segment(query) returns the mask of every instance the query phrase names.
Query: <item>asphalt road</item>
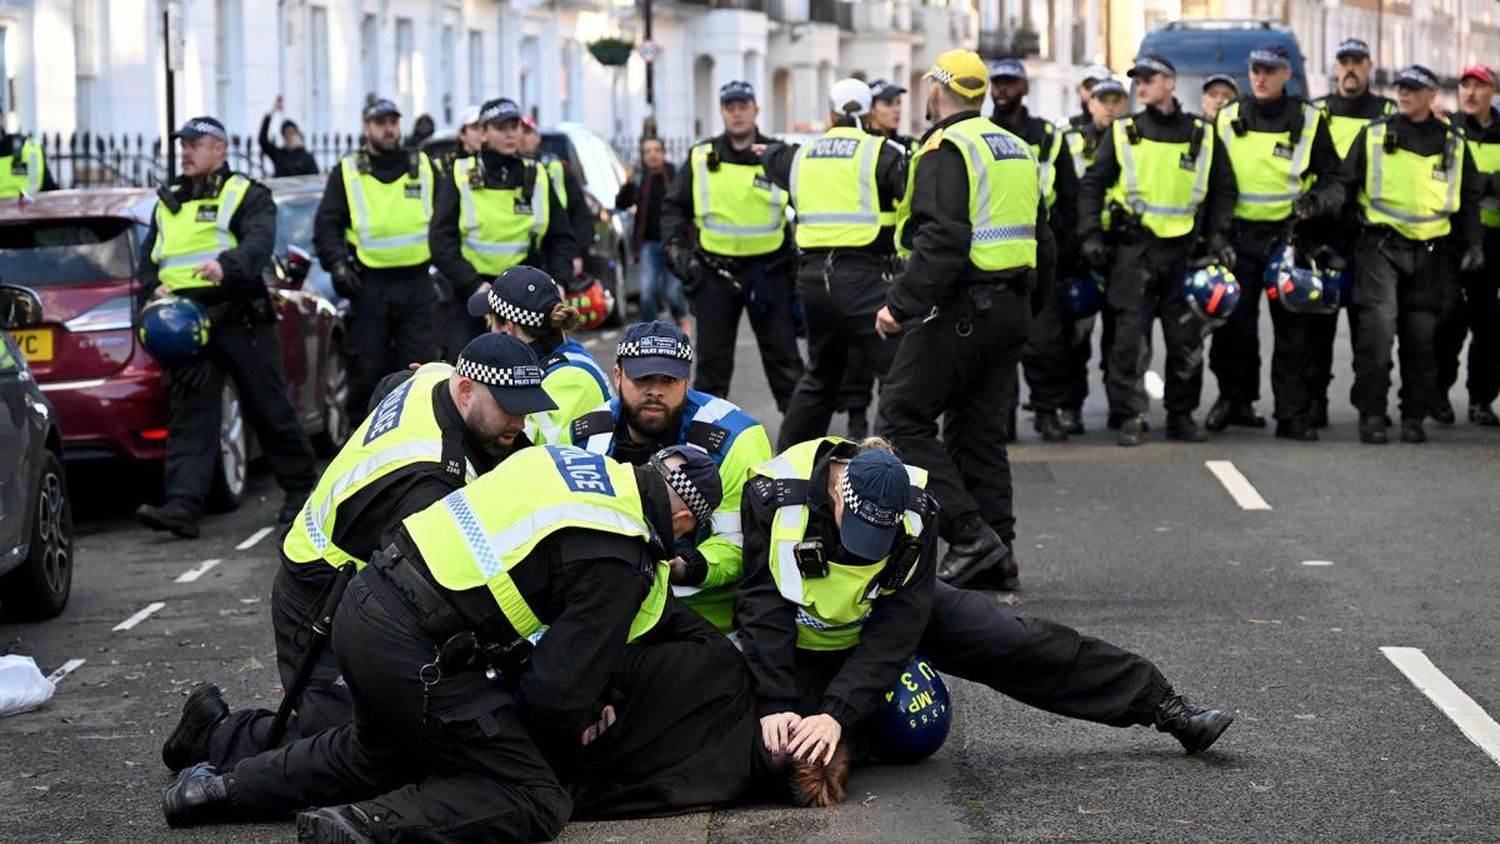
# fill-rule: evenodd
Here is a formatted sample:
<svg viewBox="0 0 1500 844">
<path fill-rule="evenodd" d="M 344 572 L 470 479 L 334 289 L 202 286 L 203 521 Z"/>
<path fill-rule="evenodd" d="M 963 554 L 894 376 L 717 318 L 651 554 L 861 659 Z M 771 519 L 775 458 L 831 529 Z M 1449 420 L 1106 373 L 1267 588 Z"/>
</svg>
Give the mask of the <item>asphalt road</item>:
<svg viewBox="0 0 1500 844">
<path fill-rule="evenodd" d="M 1181 691 L 1236 712 L 1239 720 L 1208 755 L 1185 758 L 1173 739 L 1144 728 L 1122 730 L 1046 715 L 980 687 L 952 680 L 956 725 L 943 751 L 918 766 L 858 768 L 846 804 L 830 811 L 756 807 L 650 821 L 572 825 L 563 840 L 578 842 L 679 841 L 740 842 L 954 840 L 1378 841 L 1500 841 L 1500 760 L 1492 759 L 1390 662 L 1381 647 L 1415 648 L 1492 718 L 1500 717 L 1498 505 L 1500 432 L 1432 426 L 1429 445 L 1362 446 L 1347 401 L 1347 345 L 1341 340 L 1333 426 L 1319 444 L 1288 444 L 1262 431 L 1232 431 L 1204 445 L 1165 444 L 1158 408 L 1148 446 L 1121 450 L 1105 430 L 1102 392 L 1096 389 L 1086 411 L 1090 434 L 1063 445 L 1041 445 L 1027 427 L 1014 450 L 1023 580 L 1015 611 L 1058 620 L 1152 657 Z M 0 623 L 0 651 L 33 654 L 46 672 L 80 659 L 45 709 L 0 720 L 0 841 L 291 841 L 289 823 L 169 831 L 160 819 L 159 792 L 169 780 L 158 753 L 189 687 L 206 679 L 222 684 L 232 704 L 273 706 L 279 695 L 268 616 L 276 536 L 266 534 L 280 495 L 263 472 L 244 508 L 206 521 L 203 540 L 183 543 L 137 528 L 127 515 L 138 497 L 115 476 L 93 474 L 74 481 L 82 512 L 73 599 L 62 618 L 40 624 Z M 734 398 L 774 430 L 776 417 L 747 328 L 743 333 Z M 1204 463 L 1229 460 L 1270 507 L 1244 510 Z M 157 603 L 161 606 L 128 630 L 116 626 Z"/>
</svg>

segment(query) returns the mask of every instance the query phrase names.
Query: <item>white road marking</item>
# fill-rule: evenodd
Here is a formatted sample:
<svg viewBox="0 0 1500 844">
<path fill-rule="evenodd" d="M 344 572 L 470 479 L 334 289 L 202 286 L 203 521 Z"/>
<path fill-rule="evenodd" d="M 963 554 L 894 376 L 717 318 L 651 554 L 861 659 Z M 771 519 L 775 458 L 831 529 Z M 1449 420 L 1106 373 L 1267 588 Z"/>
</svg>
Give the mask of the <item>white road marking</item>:
<svg viewBox="0 0 1500 844">
<path fill-rule="evenodd" d="M 48 676 L 47 679 L 55 684 L 70 674 L 87 661 L 82 658 L 75 658 L 67 661 Z"/>
<path fill-rule="evenodd" d="M 266 526 L 258 530 L 236 546 L 236 550 L 240 551 L 244 551 L 249 549 L 258 543 L 274 530 L 274 526 Z"/>
<path fill-rule="evenodd" d="M 119 632 L 128 630 L 134 627 L 161 609 L 165 606 L 165 602 L 152 602 L 152 603 L 112 628 L 112 632 Z"/>
<path fill-rule="evenodd" d="M 1210 460 L 1205 462 L 1206 467 L 1214 474 L 1240 507 L 1246 510 L 1268 510 L 1272 508 L 1230 460 Z"/>
<path fill-rule="evenodd" d="M 604 341 L 612 341 L 619 335 L 620 331 L 616 329 L 605 331 L 600 335 L 600 339 Z"/>
<path fill-rule="evenodd" d="M 221 563 L 221 559 L 209 559 L 204 561 L 197 566 L 184 572 L 174 580 L 178 583 L 191 583 L 197 580 L 204 574 Z"/>
<path fill-rule="evenodd" d="M 1158 373 L 1153 370 L 1148 370 L 1144 376 L 1144 388 L 1148 396 L 1153 400 L 1159 401 L 1163 399 L 1165 386 L 1163 378 Z"/>
<path fill-rule="evenodd" d="M 1330 567 L 1334 565 L 1334 561 L 1322 560 L 1307 560 L 1301 562 L 1301 565 L 1308 567 Z"/>
<path fill-rule="evenodd" d="M 1460 729 L 1465 736 L 1482 750 L 1496 763 L 1500 765 L 1500 725 L 1468 695 L 1439 670 L 1421 650 L 1416 648 L 1387 646 L 1379 648 L 1389 661 L 1399 670 Z"/>
</svg>

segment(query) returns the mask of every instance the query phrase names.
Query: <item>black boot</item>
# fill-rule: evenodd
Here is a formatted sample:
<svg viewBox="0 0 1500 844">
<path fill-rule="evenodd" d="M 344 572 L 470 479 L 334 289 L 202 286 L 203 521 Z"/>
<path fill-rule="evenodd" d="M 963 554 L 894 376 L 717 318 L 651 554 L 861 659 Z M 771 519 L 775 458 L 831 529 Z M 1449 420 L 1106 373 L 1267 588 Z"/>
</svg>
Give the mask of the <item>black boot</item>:
<svg viewBox="0 0 1500 844">
<path fill-rule="evenodd" d="M 1448 398 L 1444 397 L 1440 399 L 1439 407 L 1429 416 L 1437 423 L 1443 425 L 1453 425 L 1456 421 L 1456 415 L 1451 403 Z"/>
<path fill-rule="evenodd" d="M 1122 422 L 1117 437 L 1117 443 L 1121 446 L 1137 446 L 1143 443 L 1147 427 L 1146 420 L 1142 415 L 1128 418 Z"/>
<path fill-rule="evenodd" d="M 1227 423 L 1234 426 L 1254 428 L 1265 428 L 1267 424 L 1266 419 L 1255 411 L 1253 404 L 1247 401 L 1232 401 L 1230 407 Z"/>
<path fill-rule="evenodd" d="M 1018 563 L 1012 549 L 995 530 L 976 516 L 961 529 L 938 568 L 938 577 L 955 588 L 990 589 L 1013 591 L 1019 588 Z"/>
<path fill-rule="evenodd" d="M 1232 402 L 1224 396 L 1219 396 L 1212 405 L 1205 418 L 1204 425 L 1208 430 L 1216 433 L 1225 430 L 1228 426 Z"/>
<path fill-rule="evenodd" d="M 1108 416 L 1107 423 L 1108 430 L 1119 431 L 1126 422 L 1138 418 L 1143 426 L 1143 431 L 1150 431 L 1149 425 L 1143 416 L 1138 417 L 1125 413 L 1118 413 L 1111 411 Z"/>
<path fill-rule="evenodd" d="M 208 761 L 210 741 L 215 729 L 229 714 L 229 708 L 223 699 L 221 690 L 215 684 L 201 684 L 193 689 L 184 704 L 179 722 L 162 747 L 162 760 L 171 771 L 176 772 L 195 764 Z"/>
<path fill-rule="evenodd" d="M 1324 398 L 1313 400 L 1312 408 L 1309 415 L 1309 423 L 1313 428 L 1318 429 L 1327 428 L 1329 424 L 1328 413 L 1328 400 Z"/>
<path fill-rule="evenodd" d="M 1035 415 L 1034 424 L 1035 429 L 1041 436 L 1044 441 L 1051 442 L 1065 442 L 1068 438 L 1068 433 L 1060 419 L 1057 411 L 1037 411 Z"/>
<path fill-rule="evenodd" d="M 1081 408 L 1064 408 L 1059 410 L 1058 417 L 1068 435 L 1083 435 L 1086 431 L 1081 416 Z"/>
<path fill-rule="evenodd" d="M 1279 438 L 1297 441 L 1311 442 L 1319 440 L 1318 432 L 1312 424 L 1301 418 L 1294 418 L 1285 420 L 1278 420 L 1275 430 L 1275 436 Z"/>
<path fill-rule="evenodd" d="M 1402 442 L 1416 444 L 1425 443 L 1427 439 L 1421 418 L 1402 418 L 1400 436 Z"/>
<path fill-rule="evenodd" d="M 300 812 L 296 819 L 298 844 L 367 844 L 374 841 L 371 818 L 366 812 L 354 805 L 345 805 Z"/>
<path fill-rule="evenodd" d="M 1158 731 L 1169 733 L 1179 740 L 1186 752 L 1190 754 L 1207 750 L 1232 723 L 1235 716 L 1220 710 L 1200 707 L 1181 694 L 1170 693 L 1156 711 L 1154 725 Z"/>
<path fill-rule="evenodd" d="M 163 792 L 162 807 L 166 822 L 171 827 L 183 827 L 238 819 L 229 796 L 228 779 L 208 763 L 200 763 L 183 770 L 176 781 Z"/>
<path fill-rule="evenodd" d="M 1197 443 L 1207 441 L 1207 435 L 1190 414 L 1170 414 L 1167 423 L 1167 438 L 1174 440 Z"/>
<path fill-rule="evenodd" d="M 168 531 L 181 538 L 195 539 L 199 537 L 198 515 L 180 501 L 170 500 L 162 506 L 143 504 L 135 511 L 136 519 L 153 530 Z"/>
<path fill-rule="evenodd" d="M 1359 435 L 1361 442 L 1368 444 L 1384 444 L 1388 442 L 1387 428 L 1390 424 L 1389 418 L 1382 415 L 1361 414 L 1359 422 Z"/>
<path fill-rule="evenodd" d="M 1500 426 L 1500 418 L 1489 404 L 1471 404 L 1468 413 L 1469 420 L 1472 424 L 1490 427 Z"/>
</svg>

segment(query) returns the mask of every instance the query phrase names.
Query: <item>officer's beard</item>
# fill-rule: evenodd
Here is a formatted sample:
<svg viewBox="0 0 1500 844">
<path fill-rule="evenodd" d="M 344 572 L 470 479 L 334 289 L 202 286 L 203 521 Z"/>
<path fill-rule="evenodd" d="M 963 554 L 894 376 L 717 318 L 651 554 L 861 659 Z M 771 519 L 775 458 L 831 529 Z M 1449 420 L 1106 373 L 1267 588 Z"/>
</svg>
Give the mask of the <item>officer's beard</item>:
<svg viewBox="0 0 1500 844">
<path fill-rule="evenodd" d="M 490 457 L 502 458 L 508 455 L 515 447 L 515 439 L 523 432 L 523 427 L 503 421 L 493 423 L 485 419 L 477 406 L 471 405 L 467 412 L 463 414 L 463 420 L 475 443 Z"/>
<path fill-rule="evenodd" d="M 1341 81 L 1341 87 L 1343 95 L 1347 97 L 1354 97 L 1364 92 L 1366 86 L 1361 84 L 1358 76 L 1355 73 L 1351 72 L 1346 74 Z"/>
<path fill-rule="evenodd" d="M 994 115 L 1007 120 L 1017 115 L 1022 105 L 1021 99 L 1011 99 L 1013 100 L 994 101 Z"/>
<path fill-rule="evenodd" d="M 640 404 L 631 404 L 622 396 L 621 401 L 627 424 L 632 432 L 647 439 L 652 444 L 663 444 L 674 443 L 680 430 L 685 410 L 685 404 L 670 409 L 665 402 L 649 398 Z M 647 408 L 659 408 L 667 411 L 659 416 L 651 417 L 645 416 L 643 412 Z"/>
</svg>

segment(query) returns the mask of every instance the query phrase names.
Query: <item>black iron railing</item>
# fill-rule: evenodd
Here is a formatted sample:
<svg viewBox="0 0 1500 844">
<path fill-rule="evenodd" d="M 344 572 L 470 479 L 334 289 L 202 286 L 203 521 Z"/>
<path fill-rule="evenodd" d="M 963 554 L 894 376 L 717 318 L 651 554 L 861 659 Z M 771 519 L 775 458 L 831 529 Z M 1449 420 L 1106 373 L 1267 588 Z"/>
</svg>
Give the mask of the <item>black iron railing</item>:
<svg viewBox="0 0 1500 844">
<path fill-rule="evenodd" d="M 164 182 L 167 172 L 166 152 L 161 136 L 133 135 L 103 135 L 82 132 L 73 134 L 45 133 L 35 137 L 43 150 L 48 168 L 60 188 L 154 186 Z M 254 137 L 231 135 L 229 147 L 229 167 L 256 178 L 274 176 L 270 160 L 263 156 Z M 309 137 L 308 148 L 318 162 L 321 171 L 326 172 L 344 155 L 358 147 L 360 139 L 354 135 L 316 134 Z"/>
</svg>

